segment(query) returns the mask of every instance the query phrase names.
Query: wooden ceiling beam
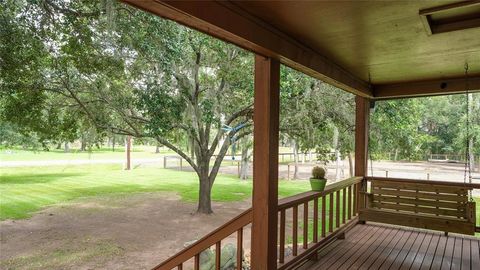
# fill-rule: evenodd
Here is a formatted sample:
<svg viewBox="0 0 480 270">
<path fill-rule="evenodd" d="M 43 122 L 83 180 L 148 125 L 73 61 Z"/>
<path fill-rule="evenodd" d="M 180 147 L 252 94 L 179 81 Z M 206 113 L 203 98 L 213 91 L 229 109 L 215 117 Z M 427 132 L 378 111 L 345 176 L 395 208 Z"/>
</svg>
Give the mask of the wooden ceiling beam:
<svg viewBox="0 0 480 270">
<path fill-rule="evenodd" d="M 390 99 L 412 97 L 414 97 L 454 94 L 465 93 L 467 85 L 470 92 L 480 92 L 480 76 L 472 76 L 467 79 L 465 77 L 450 79 L 445 79 L 425 81 L 400 83 L 396 84 L 374 85 L 373 88 L 375 99 Z"/>
<path fill-rule="evenodd" d="M 203 32 L 210 35 L 229 42 L 258 54 L 280 60 L 284 64 L 323 81 L 357 95 L 371 98 L 373 97 L 370 85 L 366 82 L 358 78 L 317 52 L 281 32 L 255 17 L 251 16 L 233 3 L 216 1 L 171 1 L 149 0 L 121 0 L 128 4 Z"/>
</svg>

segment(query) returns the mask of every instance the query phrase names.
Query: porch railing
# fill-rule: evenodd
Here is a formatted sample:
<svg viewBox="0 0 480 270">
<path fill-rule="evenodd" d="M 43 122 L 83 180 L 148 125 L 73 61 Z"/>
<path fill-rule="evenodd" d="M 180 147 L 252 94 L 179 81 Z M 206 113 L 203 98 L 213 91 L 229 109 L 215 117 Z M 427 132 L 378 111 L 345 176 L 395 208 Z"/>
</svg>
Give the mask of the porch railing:
<svg viewBox="0 0 480 270">
<path fill-rule="evenodd" d="M 323 192 L 305 192 L 288 198 L 280 199 L 278 207 L 279 217 L 278 269 L 288 269 L 301 261 L 315 256 L 319 248 L 341 235 L 356 221 L 359 207 L 360 189 L 363 177 L 353 177 L 327 186 Z M 243 269 L 244 253 L 244 230 L 252 223 L 252 209 L 249 209 L 162 263 L 154 268 L 159 270 L 182 269 L 188 265 L 189 270 L 193 263 L 193 269 L 200 270 L 201 256 L 202 252 L 214 246 L 215 252 L 215 269 L 221 269 L 221 263 L 222 241 L 232 236 L 236 236 L 236 270 Z M 287 228 L 292 232 L 287 235 Z"/>
</svg>

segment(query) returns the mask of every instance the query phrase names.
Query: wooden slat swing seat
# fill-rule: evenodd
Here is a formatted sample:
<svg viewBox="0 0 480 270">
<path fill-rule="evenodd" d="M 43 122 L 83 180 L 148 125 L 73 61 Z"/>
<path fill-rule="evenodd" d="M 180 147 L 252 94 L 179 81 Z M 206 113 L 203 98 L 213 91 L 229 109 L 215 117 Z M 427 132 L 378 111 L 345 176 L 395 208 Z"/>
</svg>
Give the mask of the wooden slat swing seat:
<svg viewBox="0 0 480 270">
<path fill-rule="evenodd" d="M 460 233 L 470 235 L 474 235 L 476 218 L 475 211 L 475 202 L 469 200 L 469 192 L 474 188 L 468 185 L 465 186 L 461 183 L 449 183 L 433 181 L 422 183 L 420 181 L 400 179 L 372 178 L 368 178 L 371 184 L 370 192 L 365 193 L 367 199 L 366 208 L 362 209 L 359 216 L 360 221 L 369 221 L 427 229 L 448 232 Z"/>
</svg>

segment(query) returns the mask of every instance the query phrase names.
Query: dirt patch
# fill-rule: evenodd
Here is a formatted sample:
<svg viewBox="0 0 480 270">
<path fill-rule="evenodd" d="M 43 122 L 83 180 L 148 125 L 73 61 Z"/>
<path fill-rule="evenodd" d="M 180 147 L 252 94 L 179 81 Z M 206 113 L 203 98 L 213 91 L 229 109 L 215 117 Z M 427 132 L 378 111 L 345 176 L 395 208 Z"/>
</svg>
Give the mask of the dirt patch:
<svg viewBox="0 0 480 270">
<path fill-rule="evenodd" d="M 0 222 L 0 269 L 149 269 L 180 250 L 186 242 L 198 239 L 251 206 L 250 200 L 230 203 L 214 203 L 214 214 L 209 216 L 192 214 L 196 207 L 194 203 L 184 202 L 175 194 L 157 193 L 120 195 L 85 200 L 46 209 L 25 220 L 9 220 Z"/>
</svg>

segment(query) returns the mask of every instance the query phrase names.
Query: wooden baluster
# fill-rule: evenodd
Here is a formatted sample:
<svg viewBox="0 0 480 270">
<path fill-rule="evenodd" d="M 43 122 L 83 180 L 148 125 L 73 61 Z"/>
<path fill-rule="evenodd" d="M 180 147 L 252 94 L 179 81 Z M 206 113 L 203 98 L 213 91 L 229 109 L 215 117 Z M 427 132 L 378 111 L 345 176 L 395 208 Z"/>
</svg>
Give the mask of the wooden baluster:
<svg viewBox="0 0 480 270">
<path fill-rule="evenodd" d="M 243 228 L 240 228 L 237 232 L 237 257 L 236 262 L 237 260 L 237 265 L 236 269 L 238 270 L 242 270 L 243 254 Z"/>
<path fill-rule="evenodd" d="M 339 228 L 340 226 L 340 213 L 341 209 L 340 204 L 340 191 L 337 191 L 336 194 L 336 211 L 335 209 L 336 213 L 336 228 Z"/>
<path fill-rule="evenodd" d="M 346 216 L 347 208 L 348 208 L 346 204 L 347 194 L 347 188 L 345 188 L 343 189 L 342 206 L 342 224 L 345 224 L 346 222 Z"/>
<path fill-rule="evenodd" d="M 333 232 L 334 218 L 333 214 L 334 206 L 334 196 L 333 192 L 331 192 L 329 198 L 329 232 Z"/>
<path fill-rule="evenodd" d="M 348 189 L 348 219 L 349 221 L 352 217 L 352 186 L 349 186 Z"/>
<path fill-rule="evenodd" d="M 194 270 L 199 270 L 200 266 L 200 255 L 198 254 L 196 254 L 194 258 Z"/>
<path fill-rule="evenodd" d="M 292 252 L 293 256 L 297 256 L 298 234 L 297 236 L 298 222 L 298 207 L 296 204 L 293 208 L 293 232 L 292 236 L 293 240 Z"/>
<path fill-rule="evenodd" d="M 285 214 L 285 210 L 283 209 L 280 214 L 280 230 L 279 257 L 279 261 L 280 263 L 284 263 L 285 249 L 285 225 L 286 221 Z"/>
<path fill-rule="evenodd" d="M 318 198 L 315 198 L 313 204 L 314 208 L 313 213 L 314 214 L 313 219 L 313 242 L 316 243 L 318 242 Z"/>
<path fill-rule="evenodd" d="M 177 270 L 183 270 L 183 264 L 181 264 L 177 266 Z"/>
<path fill-rule="evenodd" d="M 356 215 L 358 214 L 357 202 L 358 200 L 358 184 L 354 184 L 356 185 L 353 185 L 353 190 L 354 188 L 353 192 L 354 196 L 353 201 L 353 214 Z"/>
<path fill-rule="evenodd" d="M 308 201 L 304 203 L 304 216 L 303 221 L 304 225 L 303 232 L 303 248 L 306 249 L 308 248 Z"/>
<path fill-rule="evenodd" d="M 216 270 L 220 270 L 221 258 L 221 241 L 219 241 L 216 243 L 216 247 L 215 249 L 216 253 L 215 262 L 215 268 Z"/>
<path fill-rule="evenodd" d="M 321 236 L 324 237 L 326 236 L 326 196 L 322 196 L 322 211 L 321 215 L 322 225 L 321 232 Z"/>
</svg>

